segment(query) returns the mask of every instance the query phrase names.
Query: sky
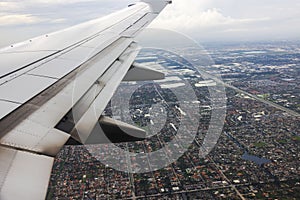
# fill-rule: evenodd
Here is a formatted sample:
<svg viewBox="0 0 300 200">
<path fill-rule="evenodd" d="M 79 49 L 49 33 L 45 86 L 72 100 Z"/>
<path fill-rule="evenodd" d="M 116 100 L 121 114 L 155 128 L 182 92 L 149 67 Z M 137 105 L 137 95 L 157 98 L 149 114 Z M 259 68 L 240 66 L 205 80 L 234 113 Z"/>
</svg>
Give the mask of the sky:
<svg viewBox="0 0 300 200">
<path fill-rule="evenodd" d="M 173 4 L 168 6 L 152 24 L 151 27 L 169 29 L 185 34 L 199 42 L 238 41 L 284 40 L 300 40 L 300 0 L 173 0 Z M 123 8 L 136 0 L 32 0 L 0 0 L 0 47 L 5 46 L 37 36 L 65 28 L 86 21 L 103 16 Z"/>
</svg>

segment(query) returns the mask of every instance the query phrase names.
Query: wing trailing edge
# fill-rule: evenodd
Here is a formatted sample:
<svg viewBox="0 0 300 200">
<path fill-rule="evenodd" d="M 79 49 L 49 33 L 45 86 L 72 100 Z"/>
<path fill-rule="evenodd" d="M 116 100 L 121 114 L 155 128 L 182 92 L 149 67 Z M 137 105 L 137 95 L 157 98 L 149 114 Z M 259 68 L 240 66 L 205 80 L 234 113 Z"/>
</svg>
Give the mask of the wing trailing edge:
<svg viewBox="0 0 300 200">
<path fill-rule="evenodd" d="M 96 126 L 85 143 L 86 144 L 105 144 L 114 143 L 131 142 L 144 140 L 146 136 L 146 134 L 145 130 L 141 129 L 129 124 L 107 117 L 102 116 L 99 121 L 99 125 Z"/>
</svg>

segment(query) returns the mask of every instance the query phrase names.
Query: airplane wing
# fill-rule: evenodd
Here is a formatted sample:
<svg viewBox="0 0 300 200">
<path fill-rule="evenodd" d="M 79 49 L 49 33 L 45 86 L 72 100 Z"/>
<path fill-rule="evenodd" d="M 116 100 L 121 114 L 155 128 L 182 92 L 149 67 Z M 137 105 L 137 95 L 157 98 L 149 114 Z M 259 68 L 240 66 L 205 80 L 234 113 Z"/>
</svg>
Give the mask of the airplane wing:
<svg viewBox="0 0 300 200">
<path fill-rule="evenodd" d="M 105 17 L 87 22 L 67 29 L 38 37 L 0 50 L 0 200 L 7 200 L 22 199 L 39 200 L 45 198 L 54 158 L 67 142 L 84 143 L 88 141 L 95 143 L 102 141 L 96 141 L 90 136 L 99 120 L 105 127 L 113 127 L 120 126 L 137 134 L 143 133 L 142 131 L 129 125 L 101 116 L 108 102 L 122 80 L 144 80 L 164 78 L 162 74 L 142 67 L 133 62 L 139 51 L 139 47 L 134 39 L 171 1 L 163 0 L 143 0 L 135 4 L 130 5 L 125 9 Z"/>
</svg>

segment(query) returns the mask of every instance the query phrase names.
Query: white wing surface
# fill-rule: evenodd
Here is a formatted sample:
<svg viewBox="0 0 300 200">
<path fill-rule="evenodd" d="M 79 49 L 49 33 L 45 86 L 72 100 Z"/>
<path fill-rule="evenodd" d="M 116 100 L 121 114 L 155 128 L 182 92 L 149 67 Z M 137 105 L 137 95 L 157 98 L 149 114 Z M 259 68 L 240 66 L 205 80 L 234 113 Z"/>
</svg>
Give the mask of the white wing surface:
<svg viewBox="0 0 300 200">
<path fill-rule="evenodd" d="M 120 83 L 129 71 L 126 79 L 135 80 L 135 74 L 139 75 L 138 80 L 147 72 L 144 79 L 150 79 L 152 73 L 154 78 L 162 78 L 162 75 L 133 65 L 134 60 L 138 53 L 139 48 L 134 39 L 138 33 L 144 29 L 162 10 L 171 1 L 161 0 L 145 0 L 132 5 L 125 9 L 105 17 L 87 22 L 67 29 L 35 38 L 0 50 L 0 200 L 7 200 L 23 199 L 38 200 L 45 198 L 54 158 L 70 138 L 79 143 L 86 143 L 107 104 Z M 106 125 L 119 125 L 105 118 Z M 119 123 L 126 127 L 139 133 L 141 131 Z"/>
</svg>

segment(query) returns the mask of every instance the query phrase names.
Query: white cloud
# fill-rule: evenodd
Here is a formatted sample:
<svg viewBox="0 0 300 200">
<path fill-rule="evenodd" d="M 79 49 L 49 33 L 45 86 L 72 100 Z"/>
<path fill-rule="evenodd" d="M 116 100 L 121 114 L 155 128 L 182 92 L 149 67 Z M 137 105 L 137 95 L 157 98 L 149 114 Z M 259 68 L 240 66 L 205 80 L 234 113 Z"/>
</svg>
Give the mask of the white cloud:
<svg viewBox="0 0 300 200">
<path fill-rule="evenodd" d="M 28 14 L 6 14 L 8 15 L 4 15 L 0 16 L 0 23 L 2 26 L 13 25 L 28 24 L 32 24 L 37 23 L 42 21 L 43 20 L 35 16 Z"/>
<path fill-rule="evenodd" d="M 233 30 L 234 29 L 241 29 L 236 26 L 247 25 L 255 22 L 270 20 L 267 17 L 263 18 L 234 18 L 223 14 L 220 9 L 216 8 L 209 8 L 203 11 L 203 8 L 209 6 L 209 2 L 205 0 L 203 1 L 196 1 L 199 3 L 195 3 L 195 0 L 186 0 L 184 1 L 174 1 L 175 6 L 168 7 L 151 26 L 157 28 L 162 27 L 174 30 L 181 31 L 189 33 L 195 32 L 199 32 L 203 30 L 212 29 L 212 28 Z"/>
<path fill-rule="evenodd" d="M 299 40 L 300 31 L 299 20 L 300 22 L 299 4 L 295 4 L 295 0 L 288 0 L 284 1 L 276 0 L 266 0 L 262 1 L 254 0 L 245 0 L 241 1 L 237 0 L 228 0 L 224 1 L 216 0 L 173 0 L 173 4 L 167 7 L 155 21 L 151 26 L 155 28 L 162 28 L 174 30 L 188 35 L 197 40 L 199 39 L 218 40 L 226 39 L 233 40 L 243 39 L 247 40 L 258 39 L 269 39 L 271 35 L 274 39 L 283 38 L 289 39 L 291 37 L 296 38 L 298 33 Z M 292 3 L 295 7 L 291 7 Z"/>
<path fill-rule="evenodd" d="M 165 12 L 151 25 L 154 27 L 166 27 L 171 29 L 189 31 L 194 31 L 196 30 L 217 27 L 219 28 L 225 26 L 229 26 L 227 27 L 238 25 L 251 23 L 268 19 L 269 18 L 253 19 L 236 19 L 229 16 L 224 16 L 218 9 L 214 8 L 213 9 L 209 9 L 205 11 L 198 11 L 197 13 L 187 12 L 185 13 L 181 10 L 177 10 L 179 11 L 174 10 L 170 12 Z"/>
<path fill-rule="evenodd" d="M 57 18 L 59 19 L 50 20 L 51 23 L 59 24 L 60 23 L 64 23 L 68 20 L 64 18 Z"/>
<path fill-rule="evenodd" d="M 9 11 L 15 10 L 14 11 L 22 9 L 22 5 L 17 3 L 18 2 L 8 1 L 4 1 L 0 2 L 0 12 Z"/>
<path fill-rule="evenodd" d="M 131 2 L 136 0 L 6 0 L 0 1 L 0 47 L 23 41 L 37 36 L 59 30 L 93 19 L 106 15 L 115 11 L 126 7 Z"/>
<path fill-rule="evenodd" d="M 26 3 L 42 4 L 50 4 L 48 5 L 54 4 L 58 4 L 56 5 L 63 4 L 71 4 L 79 2 L 94 2 L 98 0 L 24 0 L 28 2 Z"/>
</svg>

